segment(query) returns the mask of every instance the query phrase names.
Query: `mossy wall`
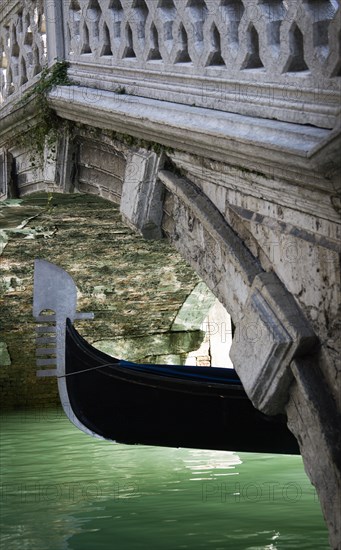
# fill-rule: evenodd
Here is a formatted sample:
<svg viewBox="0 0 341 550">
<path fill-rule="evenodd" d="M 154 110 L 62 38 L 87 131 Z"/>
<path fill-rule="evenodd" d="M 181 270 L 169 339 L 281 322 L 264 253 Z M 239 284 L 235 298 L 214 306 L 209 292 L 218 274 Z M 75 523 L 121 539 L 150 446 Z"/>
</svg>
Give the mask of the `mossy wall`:
<svg viewBox="0 0 341 550">
<path fill-rule="evenodd" d="M 54 405 L 59 403 L 56 378 L 36 378 L 35 355 L 35 324 L 32 314 L 33 270 L 35 258 L 42 258 L 57 264 L 69 272 L 74 279 L 79 290 L 78 310 L 95 312 L 95 320 L 78 322 L 77 327 L 89 342 L 120 341 L 147 338 L 146 342 L 167 342 L 167 353 L 171 353 L 169 342 L 173 340 L 176 353 L 181 354 L 199 347 L 201 335 L 197 332 L 190 338 L 183 337 L 183 348 L 181 342 L 181 335 L 168 337 L 173 322 L 182 304 L 200 279 L 166 241 L 145 241 L 122 223 L 118 207 L 103 199 L 90 195 L 35 194 L 21 200 L 0 202 L 0 245 L 2 249 L 0 273 L 1 327 L 1 358 L 0 375 L 2 407 L 23 407 Z M 162 355 L 166 349 L 151 350 L 150 355 Z M 134 359 L 145 359 L 145 349 L 141 353 L 144 357 Z"/>
</svg>

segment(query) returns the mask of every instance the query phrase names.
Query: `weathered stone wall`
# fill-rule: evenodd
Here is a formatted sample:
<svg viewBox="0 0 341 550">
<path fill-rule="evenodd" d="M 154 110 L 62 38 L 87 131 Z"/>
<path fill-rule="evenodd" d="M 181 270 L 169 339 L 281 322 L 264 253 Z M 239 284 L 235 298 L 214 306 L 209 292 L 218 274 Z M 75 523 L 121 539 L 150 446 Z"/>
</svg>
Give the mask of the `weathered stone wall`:
<svg viewBox="0 0 341 550">
<path fill-rule="evenodd" d="M 163 227 L 169 239 L 196 270 L 231 313 L 236 329 L 232 345 L 232 359 L 250 398 L 256 407 L 268 412 L 286 412 L 289 426 L 298 439 L 306 470 L 318 493 L 329 530 L 332 548 L 340 548 L 341 449 L 339 431 L 341 423 L 340 316 L 340 224 L 333 197 L 337 190 L 337 180 L 317 178 L 297 185 L 290 181 L 290 174 L 270 175 L 236 169 L 230 165 L 175 153 L 173 157 L 178 177 L 166 171 L 160 172 L 160 178 L 167 188 L 164 208 Z"/>
<path fill-rule="evenodd" d="M 1 334 L 2 347 L 0 373 L 2 405 L 6 407 L 45 406 L 59 403 L 56 379 L 36 378 L 35 355 L 35 325 L 32 315 L 33 264 L 34 258 L 43 258 L 59 265 L 68 271 L 76 282 L 79 292 L 79 310 L 95 312 L 95 321 L 78 323 L 81 332 L 87 339 L 100 347 L 106 342 L 121 349 L 126 345 L 128 356 L 136 341 L 134 360 L 146 359 L 145 355 L 157 355 L 177 353 L 186 357 L 188 352 L 199 347 L 203 335 L 199 330 L 171 332 L 171 326 L 182 304 L 200 279 L 195 274 L 174 250 L 164 241 L 145 241 L 124 225 L 117 207 L 100 198 L 76 194 L 70 195 L 35 194 L 21 200 L 0 203 L 2 256 L 1 261 Z"/>
<path fill-rule="evenodd" d="M 341 410 L 341 370 L 340 366 L 341 342 L 340 338 L 341 314 L 340 248 L 341 236 L 340 216 L 334 200 L 340 191 L 338 177 L 321 178 L 315 174 L 299 185 L 292 181 L 290 171 L 260 173 L 244 170 L 228 163 L 221 163 L 177 153 L 172 157 L 176 165 L 187 178 L 209 198 L 228 223 L 240 237 L 264 271 L 274 271 L 301 308 L 319 338 L 321 345 L 321 366 L 328 388 Z M 195 255 L 195 246 L 208 250 L 217 245 L 203 235 L 196 234 L 196 225 L 193 219 L 193 230 L 187 232 L 194 241 L 189 247 Z M 206 283 L 210 279 L 215 282 L 221 270 L 221 259 L 217 253 L 215 257 L 216 267 L 211 266 Z"/>
<path fill-rule="evenodd" d="M 330 530 L 332 547 L 340 547 L 340 457 L 339 426 L 341 373 L 339 363 L 340 297 L 339 250 L 340 236 L 340 47 L 340 7 L 336 1 L 292 0 L 271 2 L 203 0 L 197 2 L 147 0 L 118 2 L 30 2 L 5 0 L 0 23 L 0 101 L 4 101 L 1 136 L 0 195 L 13 197 L 17 184 L 19 197 L 37 190 L 91 192 L 121 203 L 121 213 L 144 237 L 161 237 L 163 186 L 157 179 L 165 159 L 135 145 L 137 141 L 157 142 L 155 151 L 164 146 L 173 163 L 170 175 L 186 176 L 176 180 L 164 175 L 163 184 L 169 184 L 163 226 L 172 243 L 200 274 L 230 312 L 236 325 L 233 348 L 243 383 L 256 407 L 272 411 L 286 409 L 290 425 L 298 438 L 309 476 L 316 485 Z M 67 59 L 73 86 L 58 85 L 47 94 L 49 103 L 60 118 L 96 129 L 61 137 L 56 159 L 48 159 L 49 150 L 34 171 L 28 165 L 26 152 L 8 144 L 35 123 L 36 113 L 33 100 L 21 110 L 17 100 L 37 82 L 45 61 L 52 65 L 56 59 Z M 106 228 L 89 247 L 90 266 L 102 273 L 106 285 L 95 285 L 85 275 L 80 287 L 85 310 L 94 300 L 101 304 L 96 329 L 105 333 L 108 296 L 120 297 L 105 276 L 101 260 L 108 244 L 121 239 Z M 18 316 L 27 301 L 25 294 L 31 275 L 29 263 L 24 274 L 19 264 L 4 264 L 8 284 L 5 309 Z M 63 232 L 52 224 L 34 234 L 46 256 L 46 248 L 63 263 L 64 255 L 55 243 Z M 87 247 L 79 235 L 84 227 L 71 225 L 65 235 L 81 254 Z M 132 261 L 147 260 L 134 248 L 127 253 L 128 261 L 117 287 L 123 286 Z M 109 138 L 111 132 L 128 135 L 130 149 Z M 31 258 L 27 245 L 17 242 L 22 264 Z M 17 327 L 12 331 L 4 324 L 9 343 L 21 338 Z M 130 314 L 137 320 L 143 309 L 138 298 Z M 21 378 L 20 391 L 29 389 L 31 381 Z M 158 308 L 157 321 L 163 323 L 165 311 Z M 3 362 L 8 364 L 8 353 L 2 349 Z M 29 325 L 23 315 L 21 328 Z M 163 276 L 169 277 L 167 264 Z M 23 343 L 29 349 L 32 340 Z"/>
<path fill-rule="evenodd" d="M 237 350 L 238 372 L 255 405 L 269 412 L 287 412 L 289 425 L 299 440 L 307 471 L 318 492 L 329 529 L 333 548 L 337 548 L 339 538 L 340 452 L 337 427 L 340 415 L 340 370 L 338 351 L 340 296 L 339 254 L 340 226 L 336 197 L 338 192 L 337 173 L 334 164 L 327 178 L 323 173 L 323 162 L 314 174 L 305 166 L 278 171 L 263 163 L 244 168 L 233 165 L 234 156 L 224 162 L 170 150 L 160 156 L 134 142 L 131 147 L 121 143 L 107 131 L 86 139 L 84 128 L 76 131 L 74 144 L 76 152 L 70 172 L 75 174 L 69 189 L 66 179 L 57 182 L 62 190 L 86 191 L 112 198 L 122 196 L 120 208 L 126 219 L 145 236 L 161 236 L 160 223 L 172 244 L 200 275 L 231 314 L 237 330 L 233 345 Z M 126 286 L 127 269 L 141 259 L 148 268 L 153 252 L 166 245 L 160 241 L 148 244 L 149 251 L 129 245 L 130 229 L 114 230 L 106 217 L 112 206 L 99 207 L 80 223 L 77 217 L 66 223 L 64 231 L 65 243 L 75 239 L 77 254 L 88 252 L 91 265 L 105 282 L 95 286 L 85 275 L 80 284 L 82 309 L 97 311 L 96 340 L 107 341 L 107 317 L 108 296 L 121 299 L 123 306 L 127 306 L 135 336 L 142 337 L 148 327 L 137 323 L 147 296 L 160 324 L 169 315 L 154 302 L 139 273 L 135 280 L 142 293 L 133 306 L 116 290 Z M 78 280 L 82 271 L 76 255 L 71 264 L 64 263 L 63 241 L 57 246 L 64 213 L 56 208 L 54 212 L 44 198 L 48 217 L 53 211 L 56 219 L 41 225 L 40 247 L 44 249 L 44 256 L 60 263 Z M 112 286 L 107 264 L 103 260 L 105 251 L 117 242 L 120 249 L 122 240 L 129 242 L 125 254 L 125 273 L 115 271 L 116 289 Z M 157 277 L 178 284 L 168 260 Z M 81 237 L 83 224 L 99 232 L 86 243 Z M 27 389 L 36 384 L 21 377 L 20 390 L 27 400 Z M 31 258 L 26 241 L 17 248 L 22 258 Z M 17 289 L 10 292 L 11 299 L 24 297 Z M 84 324 L 83 333 L 91 340 L 92 330 Z M 268 318 L 262 319 L 261 303 L 265 304 Z M 123 318 L 121 336 L 129 329 Z M 23 374 L 22 366 L 15 376 L 18 381 Z M 77 194 L 62 200 L 77 201 Z M 148 324 L 156 331 L 154 319 Z M 319 392 L 313 389 L 320 383 Z M 30 350 L 31 342 L 24 342 Z M 247 322 L 252 328 L 250 335 Z"/>
</svg>

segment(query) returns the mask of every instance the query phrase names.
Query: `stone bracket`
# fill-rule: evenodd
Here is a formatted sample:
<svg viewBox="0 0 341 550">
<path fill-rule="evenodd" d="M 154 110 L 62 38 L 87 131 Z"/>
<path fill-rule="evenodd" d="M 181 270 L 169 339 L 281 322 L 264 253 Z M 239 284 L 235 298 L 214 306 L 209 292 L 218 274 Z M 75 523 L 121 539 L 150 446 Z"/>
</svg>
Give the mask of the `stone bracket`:
<svg viewBox="0 0 341 550">
<path fill-rule="evenodd" d="M 162 234 L 161 224 L 163 212 L 163 186 L 157 177 L 161 159 L 156 153 L 139 151 L 129 153 L 127 161 L 127 165 L 123 185 L 120 209 L 123 219 L 146 239 L 162 239 Z"/>
<path fill-rule="evenodd" d="M 8 198 L 12 198 L 11 195 L 11 177 L 13 158 L 9 152 L 4 149 L 0 149 L 0 200 L 4 200 Z"/>
<path fill-rule="evenodd" d="M 78 146 L 70 134 L 65 134 L 58 142 L 56 164 L 56 183 L 62 188 L 63 192 L 70 193 L 74 192 L 76 186 L 77 162 L 77 158 Z"/>
<path fill-rule="evenodd" d="M 289 397 L 288 390 L 293 378 L 290 363 L 294 357 L 302 356 L 312 351 L 319 341 L 293 297 L 286 289 L 274 273 L 270 272 L 257 275 L 254 280 L 245 306 L 243 315 L 236 329 L 231 348 L 230 355 L 236 370 L 251 401 L 256 408 L 267 414 L 278 414 L 284 412 L 284 406 Z"/>
</svg>

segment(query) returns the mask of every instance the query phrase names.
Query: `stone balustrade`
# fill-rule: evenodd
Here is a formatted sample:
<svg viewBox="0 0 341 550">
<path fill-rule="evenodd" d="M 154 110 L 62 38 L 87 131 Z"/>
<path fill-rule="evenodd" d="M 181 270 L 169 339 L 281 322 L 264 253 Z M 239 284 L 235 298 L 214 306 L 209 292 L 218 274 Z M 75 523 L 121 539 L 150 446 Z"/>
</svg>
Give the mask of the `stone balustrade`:
<svg viewBox="0 0 341 550">
<path fill-rule="evenodd" d="M 4 103 L 12 98 L 11 96 L 17 97 L 19 92 L 27 89 L 31 83 L 37 80 L 37 76 L 41 72 L 47 61 L 46 26 L 44 0 L 30 1 L 23 1 L 5 0 L 0 18 L 0 102 Z"/>
<path fill-rule="evenodd" d="M 69 76 L 82 86 L 249 115 L 332 128 L 336 125 L 339 112 L 341 64 L 338 45 L 341 25 L 340 15 L 341 9 L 337 0 L 65 0 L 45 0 L 45 14 L 43 0 L 4 0 L 4 8 L 0 17 L 1 89 L 2 102 L 7 102 L 39 74 L 43 65 L 57 57 L 62 57 L 70 63 Z"/>
</svg>

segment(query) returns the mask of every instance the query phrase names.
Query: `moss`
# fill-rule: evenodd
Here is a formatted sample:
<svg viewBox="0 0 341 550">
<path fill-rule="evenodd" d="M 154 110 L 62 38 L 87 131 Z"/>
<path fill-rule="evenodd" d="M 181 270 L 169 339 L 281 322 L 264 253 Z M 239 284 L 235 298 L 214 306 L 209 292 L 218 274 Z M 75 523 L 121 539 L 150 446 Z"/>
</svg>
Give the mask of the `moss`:
<svg viewBox="0 0 341 550">
<path fill-rule="evenodd" d="M 169 171 L 173 173 L 175 175 L 179 177 L 185 177 L 187 176 L 186 171 L 182 168 L 176 165 L 172 160 L 168 158 L 164 165 L 164 169 Z"/>
<path fill-rule="evenodd" d="M 50 106 L 48 99 L 48 94 L 54 87 L 59 85 L 68 86 L 74 83 L 69 78 L 67 72 L 69 64 L 64 61 L 58 61 L 50 68 L 44 68 L 41 73 L 39 81 L 23 96 L 19 103 L 19 107 L 24 107 L 33 99 L 36 111 L 35 124 L 27 132 L 20 136 L 19 141 L 20 144 L 31 151 L 31 155 L 30 160 L 32 167 L 38 166 L 43 157 L 46 145 L 49 151 L 49 158 L 52 158 L 56 152 L 56 141 L 61 132 L 69 131 L 71 123 L 58 117 L 56 113 Z"/>
<path fill-rule="evenodd" d="M 151 150 L 160 155 L 162 152 L 171 154 L 174 153 L 174 149 L 168 146 L 155 142 L 137 138 L 129 134 L 124 134 L 113 131 L 111 134 L 111 138 L 114 140 L 131 147 L 143 148 L 147 150 Z"/>
<path fill-rule="evenodd" d="M 125 87 L 119 86 L 115 91 L 115 93 L 120 94 L 126 94 L 126 90 Z"/>
<path fill-rule="evenodd" d="M 58 402 L 56 380 L 37 379 L 35 373 L 35 325 L 32 315 L 33 266 L 34 258 L 42 258 L 57 264 L 68 271 L 75 281 L 79 290 L 78 311 L 95 311 L 95 321 L 78 321 L 77 325 L 81 333 L 89 340 L 108 340 L 118 337 L 123 339 L 168 332 L 181 305 L 197 282 L 197 277 L 166 241 L 145 241 L 122 223 L 120 212 L 117 206 L 99 197 L 89 195 L 45 194 L 38 193 L 24 198 L 19 206 L 4 208 L 4 218 L 16 214 L 12 228 L 31 218 L 25 227 L 33 237 L 27 238 L 27 233 L 10 231 L 8 244 L 5 249 L 0 268 L 0 280 L 4 283 L 1 307 L 2 339 L 6 342 L 12 365 L 0 368 L 3 379 L 2 400 L 3 406 L 13 406 L 17 404 L 50 403 Z M 165 268 L 173 273 L 174 288 L 163 284 Z M 41 235 L 41 228 L 45 229 L 45 235 Z M 39 216 L 30 216 L 39 212 Z"/>
<path fill-rule="evenodd" d="M 239 169 L 237 170 L 243 174 L 248 174 L 252 175 L 266 179 L 270 179 L 268 175 L 264 172 L 260 172 L 255 170 L 247 169 L 248 168 L 238 166 L 238 167 L 235 168 Z"/>
<path fill-rule="evenodd" d="M 34 96 L 43 104 L 47 99 L 47 95 L 56 85 L 71 85 L 72 83 L 68 76 L 67 72 L 69 65 L 69 63 L 65 61 L 58 61 L 50 68 L 44 68 L 40 74 L 40 78 L 36 85 L 24 95 L 20 102 L 22 104 L 26 104 L 29 99 Z"/>
</svg>

